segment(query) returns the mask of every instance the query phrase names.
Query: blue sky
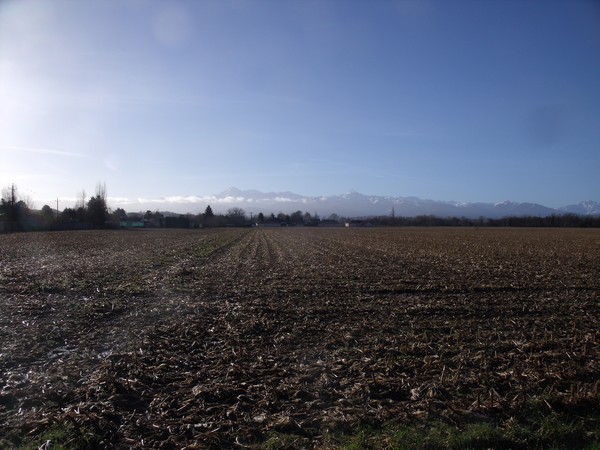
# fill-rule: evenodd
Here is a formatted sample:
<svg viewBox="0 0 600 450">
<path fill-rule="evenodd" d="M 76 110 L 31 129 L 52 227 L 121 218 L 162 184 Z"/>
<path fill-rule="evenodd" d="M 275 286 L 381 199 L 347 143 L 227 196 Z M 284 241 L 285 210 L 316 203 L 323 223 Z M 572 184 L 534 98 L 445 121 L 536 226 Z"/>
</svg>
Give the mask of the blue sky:
<svg viewBox="0 0 600 450">
<path fill-rule="evenodd" d="M 593 1 L 333 1 L 267 0 L 263 1 L 3 0 L 0 4 L 0 185 L 14 184 L 39 207 L 59 197 L 65 207 L 83 189 L 91 195 L 97 182 L 106 182 L 110 206 L 134 210 L 145 209 L 150 200 L 168 199 L 176 210 L 201 211 L 206 204 L 175 205 L 183 197 L 212 195 L 233 186 L 264 191 L 290 191 L 306 195 L 339 194 L 353 189 L 366 194 L 404 196 L 466 202 L 529 201 L 555 207 L 586 200 L 600 201 L 600 3 Z"/>
</svg>

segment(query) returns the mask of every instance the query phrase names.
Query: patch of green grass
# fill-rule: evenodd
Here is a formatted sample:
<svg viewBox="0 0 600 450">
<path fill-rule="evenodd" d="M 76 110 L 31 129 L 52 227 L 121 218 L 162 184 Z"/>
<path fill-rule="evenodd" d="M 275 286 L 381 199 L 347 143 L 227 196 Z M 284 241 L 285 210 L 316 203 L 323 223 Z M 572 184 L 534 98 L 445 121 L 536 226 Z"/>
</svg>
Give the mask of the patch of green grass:
<svg viewBox="0 0 600 450">
<path fill-rule="evenodd" d="M 223 235 L 209 239 L 199 241 L 191 251 L 194 256 L 198 258 L 207 258 L 220 251 L 228 248 L 243 238 L 247 234 L 247 229 L 244 233 L 240 233 Z"/>
<path fill-rule="evenodd" d="M 203 258 L 208 257 L 214 253 L 220 246 L 213 242 L 209 242 L 202 245 L 200 245 L 194 248 L 194 255 L 199 258 Z"/>
<path fill-rule="evenodd" d="M 198 245 L 194 247 L 193 251 L 193 255 L 198 258 L 205 258 L 209 257 L 221 249 L 225 248 L 233 242 L 230 240 L 209 240 L 207 241 L 201 241 Z"/>
<path fill-rule="evenodd" d="M 591 405 L 575 407 L 557 404 L 549 408 L 549 400 L 539 399 L 525 404 L 519 416 L 500 423 L 484 422 L 468 423 L 458 426 L 435 420 L 425 420 L 406 423 L 390 423 L 382 427 L 361 425 L 353 429 L 329 431 L 324 432 L 317 447 L 332 450 L 386 449 L 401 450 L 417 449 L 426 450 L 462 450 L 511 449 L 520 448 L 543 449 L 575 449 L 600 450 L 600 413 Z M 258 448 L 277 449 L 297 449 L 314 447 L 315 443 L 294 435 L 278 434 L 272 436 Z"/>
<path fill-rule="evenodd" d="M 53 450 L 81 450 L 102 447 L 102 436 L 99 436 L 90 429 L 86 428 L 75 428 L 71 423 L 57 423 L 41 434 L 28 440 L 21 442 L 17 448 L 21 450 L 35 450 L 45 445 L 45 448 Z M 0 443 L 0 449 L 5 448 L 15 448 L 15 446 L 3 447 Z"/>
<path fill-rule="evenodd" d="M 506 449 L 515 448 L 516 444 L 510 437 L 506 436 L 502 429 L 491 424 L 485 423 L 468 425 L 464 430 L 454 430 L 448 435 L 447 447 L 453 449 Z"/>
<path fill-rule="evenodd" d="M 409 426 L 400 426 L 386 430 L 358 431 L 354 434 L 339 436 L 329 440 L 327 447 L 333 449 L 348 450 L 386 448 L 398 450 L 419 449 L 427 450 L 448 449 L 452 450 L 467 449 L 471 450 L 529 448 L 571 449 L 578 448 L 599 448 L 600 442 L 596 436 L 595 442 L 587 431 L 583 430 L 579 427 L 562 423 L 558 426 L 553 426 L 552 431 L 522 429 L 518 432 L 510 431 L 495 425 L 485 423 L 468 425 L 460 429 L 441 423 L 434 422 L 421 427 L 415 425 Z"/>
</svg>

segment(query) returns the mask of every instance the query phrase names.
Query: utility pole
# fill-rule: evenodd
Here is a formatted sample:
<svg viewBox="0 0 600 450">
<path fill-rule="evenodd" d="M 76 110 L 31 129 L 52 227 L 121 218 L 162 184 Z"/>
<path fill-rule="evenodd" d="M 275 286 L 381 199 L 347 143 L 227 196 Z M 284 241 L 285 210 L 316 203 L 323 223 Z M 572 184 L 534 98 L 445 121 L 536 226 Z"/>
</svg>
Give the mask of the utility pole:
<svg viewBox="0 0 600 450">
<path fill-rule="evenodd" d="M 59 214 L 59 200 L 57 197 L 56 202 L 56 217 L 58 220 Z"/>
</svg>

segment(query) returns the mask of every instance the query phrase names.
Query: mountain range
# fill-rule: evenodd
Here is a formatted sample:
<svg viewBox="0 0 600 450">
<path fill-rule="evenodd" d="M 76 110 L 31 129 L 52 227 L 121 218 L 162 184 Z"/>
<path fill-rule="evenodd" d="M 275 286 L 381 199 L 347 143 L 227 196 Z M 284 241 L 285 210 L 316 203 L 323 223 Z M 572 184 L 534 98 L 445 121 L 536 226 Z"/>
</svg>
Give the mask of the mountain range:
<svg viewBox="0 0 600 450">
<path fill-rule="evenodd" d="M 535 203 L 521 203 L 508 201 L 497 203 L 465 203 L 422 199 L 415 197 L 399 197 L 366 195 L 353 191 L 344 194 L 318 197 L 304 196 L 290 192 L 263 192 L 256 190 L 242 190 L 232 187 L 207 199 L 214 210 L 224 212 L 231 207 L 241 207 L 248 213 L 290 213 L 298 210 L 326 217 L 334 213 L 339 216 L 352 217 L 362 217 L 388 215 L 411 217 L 422 215 L 432 215 L 440 217 L 497 218 L 512 216 L 548 216 L 554 214 L 600 215 L 600 202 L 586 201 L 558 208 L 551 208 Z"/>
</svg>

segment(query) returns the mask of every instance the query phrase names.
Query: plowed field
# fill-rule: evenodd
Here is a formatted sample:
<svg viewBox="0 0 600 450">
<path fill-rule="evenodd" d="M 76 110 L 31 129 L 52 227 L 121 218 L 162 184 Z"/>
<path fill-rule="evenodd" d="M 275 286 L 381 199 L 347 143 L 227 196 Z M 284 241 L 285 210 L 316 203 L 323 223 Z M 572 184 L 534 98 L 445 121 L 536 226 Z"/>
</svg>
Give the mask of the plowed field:
<svg viewBox="0 0 600 450">
<path fill-rule="evenodd" d="M 501 229 L 288 229 L 154 230 L 35 233 L 0 235 L 0 447 L 18 446 L 58 429 L 72 436 L 63 444 L 126 448 L 187 448 L 260 446 L 274 436 L 287 435 L 306 445 L 323 446 L 326 433 L 432 417 L 456 426 L 479 421 L 508 425 L 532 399 L 543 399 L 553 411 L 560 404 L 592 409 L 600 407 L 600 232 L 594 230 Z"/>
</svg>

